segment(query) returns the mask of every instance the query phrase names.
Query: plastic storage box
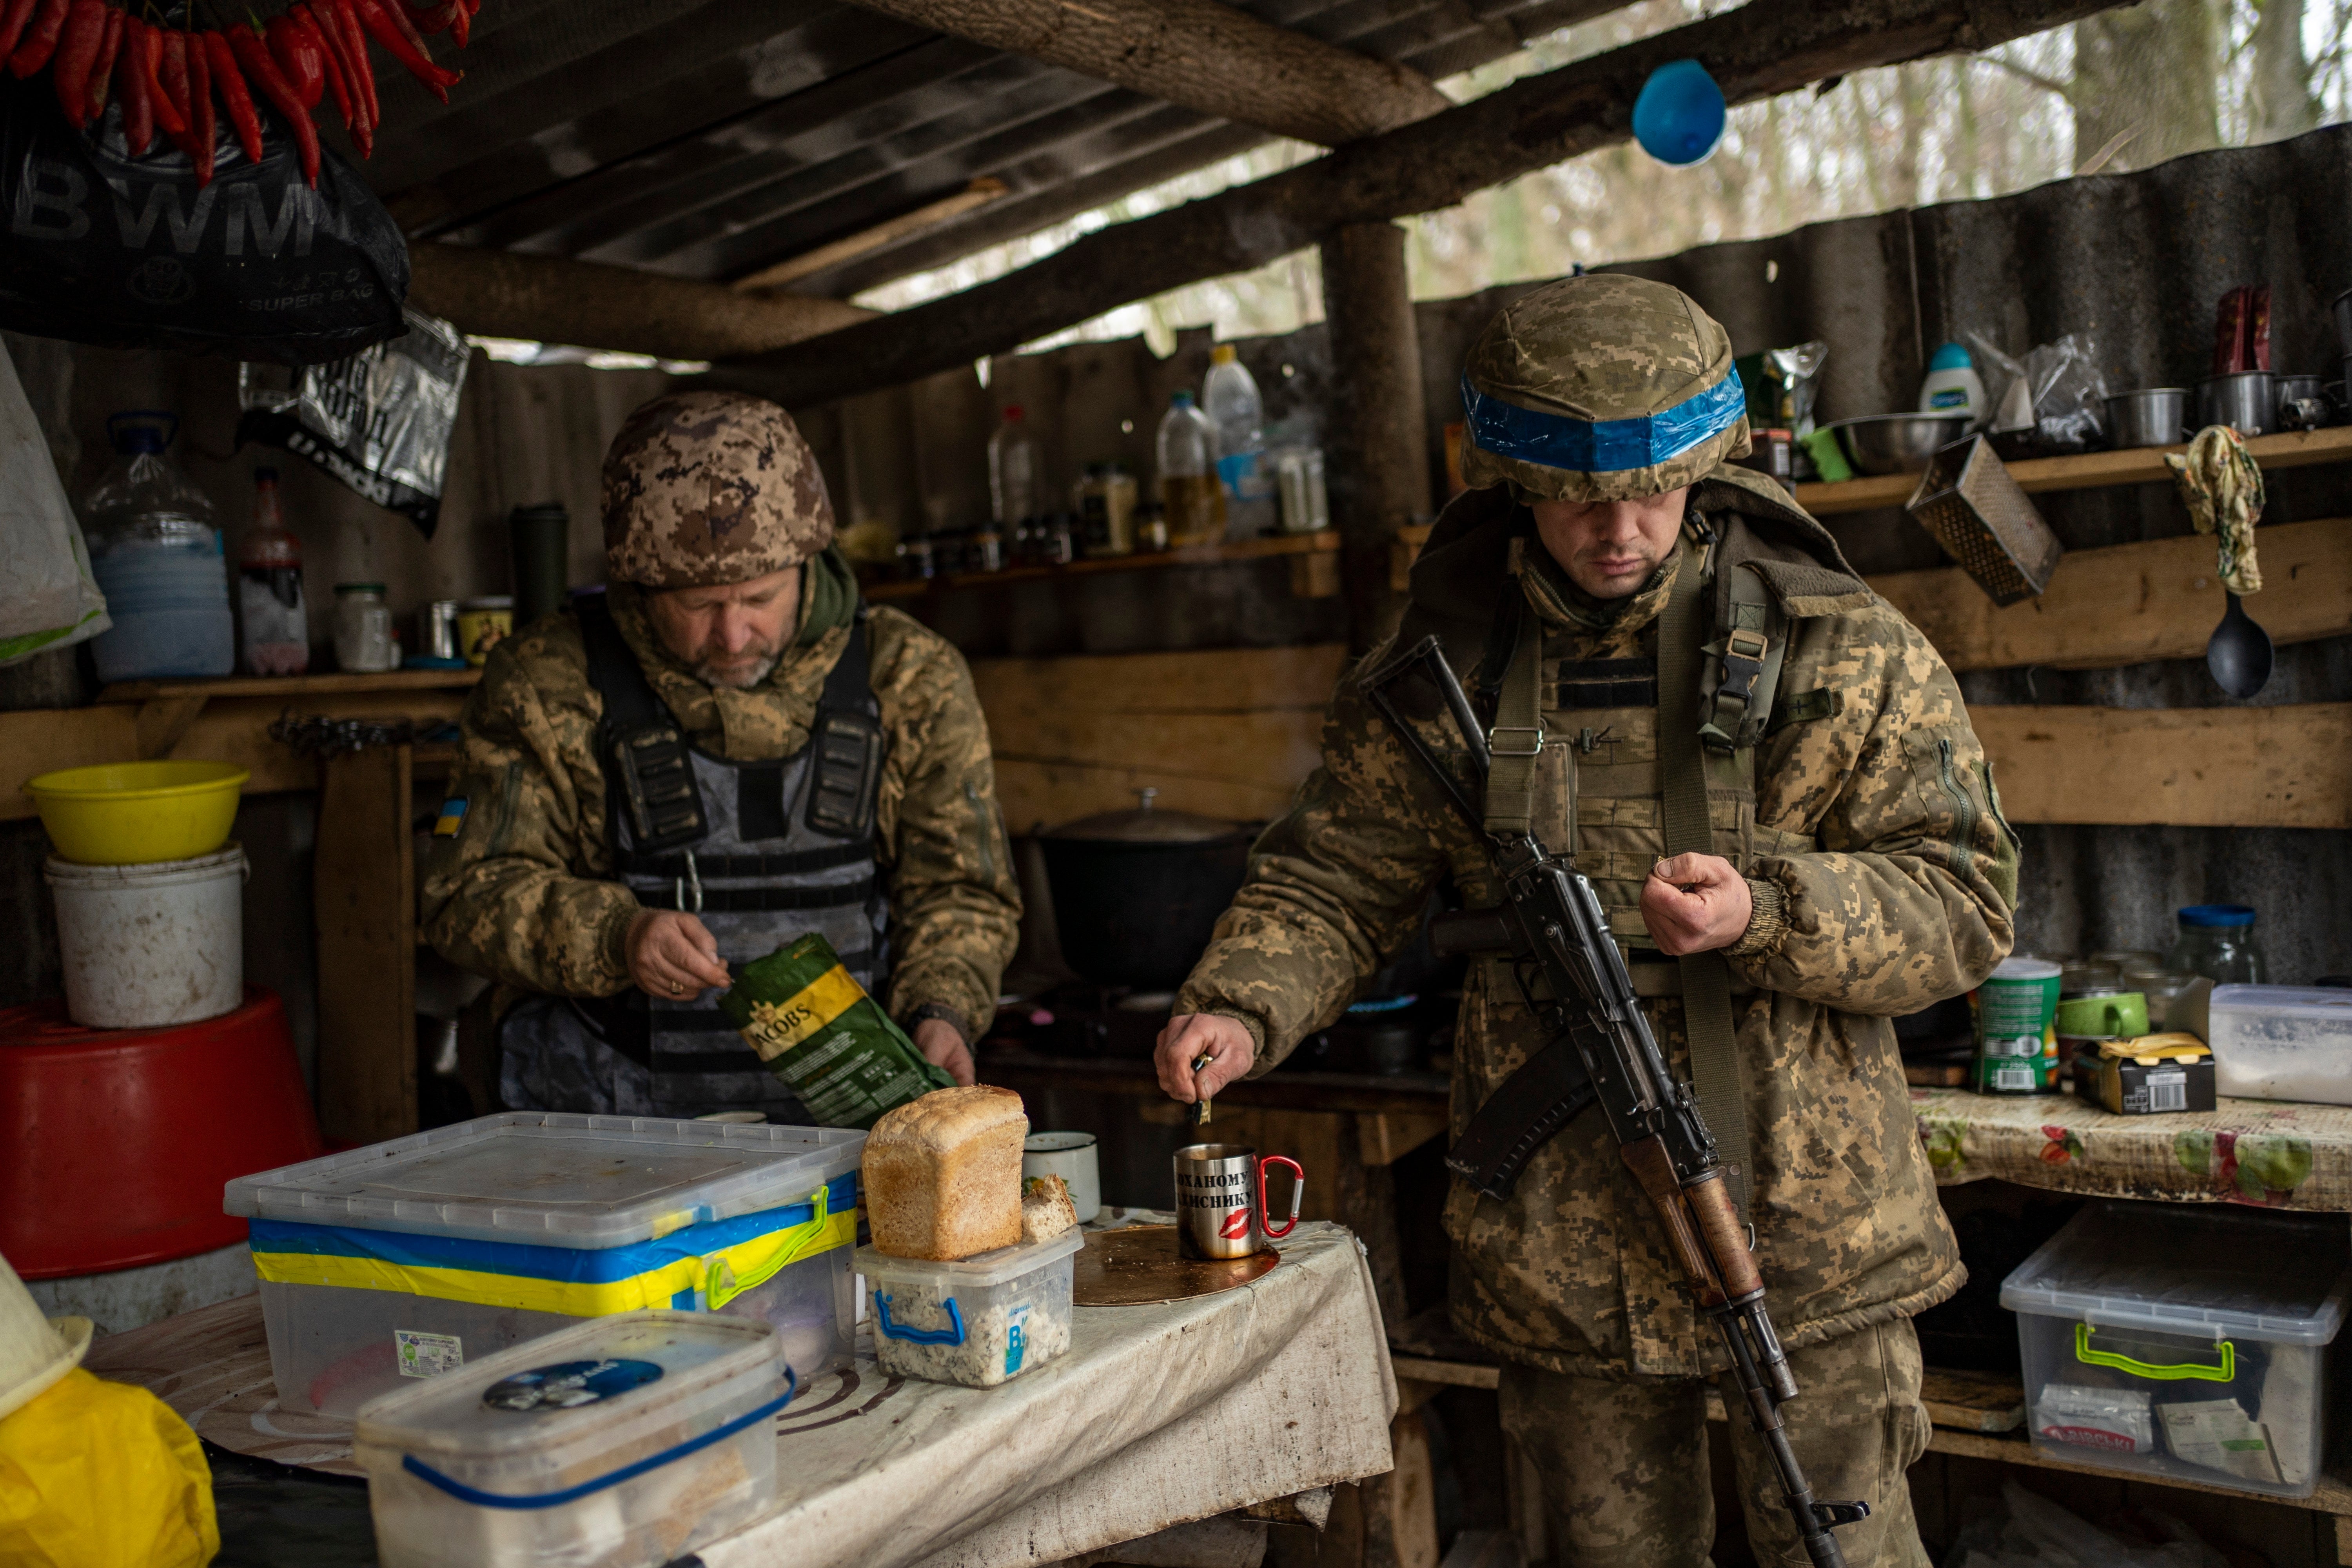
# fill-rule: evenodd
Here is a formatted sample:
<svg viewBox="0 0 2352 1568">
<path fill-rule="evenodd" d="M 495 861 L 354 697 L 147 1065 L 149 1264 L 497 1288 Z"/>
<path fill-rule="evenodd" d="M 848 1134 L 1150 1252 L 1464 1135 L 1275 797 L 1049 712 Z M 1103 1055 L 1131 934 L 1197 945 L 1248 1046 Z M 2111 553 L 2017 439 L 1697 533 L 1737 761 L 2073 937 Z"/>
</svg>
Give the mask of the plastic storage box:
<svg viewBox="0 0 2352 1568">
<path fill-rule="evenodd" d="M 856 1301 L 847 1262 L 856 1235 L 856 1171 L 866 1134 L 849 1130 L 510 1111 L 228 1182 L 225 1208 L 247 1217 L 280 1406 L 343 1418 L 406 1378 L 431 1377 L 586 1318 L 654 1308 L 713 1310 L 767 1320 L 781 1336 L 783 1358 L 803 1378 L 850 1360 Z"/>
<path fill-rule="evenodd" d="M 1074 1257 L 1085 1245 L 1084 1230 L 1074 1228 L 1045 1242 L 1003 1248 L 953 1263 L 885 1257 L 867 1245 L 856 1250 L 856 1269 L 866 1279 L 877 1359 L 886 1373 L 982 1387 L 1002 1384 L 1061 1354 L 1070 1342 Z"/>
<path fill-rule="evenodd" d="M 2208 1009 L 2208 1043 L 2215 1055 L 2218 1093 L 2224 1096 L 2352 1105 L 2352 990 L 2229 984 L 2213 989 Z"/>
<path fill-rule="evenodd" d="M 2344 1216 L 2275 1215 L 2250 1208 L 2104 1203 L 2086 1208 L 2003 1281 L 2000 1302 L 2018 1315 L 2032 1442 L 2055 1458 L 2112 1469 L 2286 1497 L 2309 1497 L 2320 1477 L 2326 1425 L 2328 1348 L 2341 1325 L 2352 1280 L 2352 1234 Z"/>
<path fill-rule="evenodd" d="M 469 1568 L 476 1564 L 564 1564 L 568 1568 L 651 1568 L 688 1553 L 766 1510 L 774 1499 L 777 1450 L 771 1420 L 792 1395 L 774 1330 L 754 1320 L 658 1310 L 589 1321 L 371 1401 L 360 1413 L 353 1456 L 369 1473 L 371 1506 L 382 1568 Z"/>
</svg>

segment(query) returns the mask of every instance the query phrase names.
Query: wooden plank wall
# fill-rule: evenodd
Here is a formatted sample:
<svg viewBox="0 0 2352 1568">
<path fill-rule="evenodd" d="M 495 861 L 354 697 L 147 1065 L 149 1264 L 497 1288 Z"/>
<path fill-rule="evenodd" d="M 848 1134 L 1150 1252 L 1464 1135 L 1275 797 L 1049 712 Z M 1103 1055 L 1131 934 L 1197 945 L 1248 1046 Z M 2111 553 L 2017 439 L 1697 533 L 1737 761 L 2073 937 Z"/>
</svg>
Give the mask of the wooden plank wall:
<svg viewBox="0 0 2352 1568">
<path fill-rule="evenodd" d="M 1277 814 L 1319 755 L 1321 712 L 1346 657 L 1339 644 L 1307 647 L 980 661 L 973 670 L 991 728 L 1008 822 L 1017 833 L 1134 805 L 1134 788 L 1155 785 L 1161 805 L 1242 821 Z M 2013 822 L 2053 824 L 2352 827 L 2352 703 L 2165 710 L 1981 705 L 1972 710 Z M 1961 669 L 2038 664 L 2095 668 L 2200 655 L 2221 608 L 2210 540 L 2190 537 L 2069 553 L 2042 599 L 1999 610 L 1958 568 L 1888 575 L 1873 581 Z M 2352 632 L 2352 520 L 2337 519 L 2267 528 L 2260 534 L 2265 588 L 2248 606 L 2282 645 Z"/>
</svg>

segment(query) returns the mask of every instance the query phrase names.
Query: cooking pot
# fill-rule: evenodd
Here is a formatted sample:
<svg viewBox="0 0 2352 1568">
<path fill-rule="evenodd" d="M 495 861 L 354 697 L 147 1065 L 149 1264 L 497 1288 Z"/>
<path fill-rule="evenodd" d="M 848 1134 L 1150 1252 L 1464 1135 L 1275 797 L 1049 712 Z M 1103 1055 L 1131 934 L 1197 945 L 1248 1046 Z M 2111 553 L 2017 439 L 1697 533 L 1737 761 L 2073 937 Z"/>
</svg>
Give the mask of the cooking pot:
<svg viewBox="0 0 2352 1568">
<path fill-rule="evenodd" d="M 1144 788 L 1138 809 L 1094 816 L 1040 834 L 1064 958 L 1082 978 L 1099 985 L 1165 990 L 1181 984 L 1209 942 L 1214 923 L 1243 883 L 1251 836 L 1240 824 L 1155 807 L 1156 789 Z"/>
</svg>

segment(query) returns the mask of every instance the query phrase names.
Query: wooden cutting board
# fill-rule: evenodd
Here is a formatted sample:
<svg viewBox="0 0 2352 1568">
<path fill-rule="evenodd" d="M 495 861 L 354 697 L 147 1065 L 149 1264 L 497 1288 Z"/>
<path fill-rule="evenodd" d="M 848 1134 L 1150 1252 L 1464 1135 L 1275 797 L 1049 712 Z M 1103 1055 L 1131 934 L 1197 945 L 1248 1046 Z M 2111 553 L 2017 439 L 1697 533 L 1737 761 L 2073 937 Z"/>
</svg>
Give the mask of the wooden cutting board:
<svg viewBox="0 0 2352 1568">
<path fill-rule="evenodd" d="M 1174 1226 L 1135 1226 L 1091 1234 L 1075 1260 L 1074 1303 L 1082 1306 L 1133 1305 L 1166 1302 L 1221 1292 L 1261 1279 L 1279 1263 L 1279 1255 L 1270 1249 L 1234 1260 L 1201 1261 L 1181 1258 Z"/>
<path fill-rule="evenodd" d="M 2017 1378 L 2011 1375 L 1934 1368 L 1925 1370 L 1921 1396 L 1935 1426 L 1964 1431 L 1990 1433 L 2011 1431 L 2025 1424 L 2024 1394 Z"/>
</svg>

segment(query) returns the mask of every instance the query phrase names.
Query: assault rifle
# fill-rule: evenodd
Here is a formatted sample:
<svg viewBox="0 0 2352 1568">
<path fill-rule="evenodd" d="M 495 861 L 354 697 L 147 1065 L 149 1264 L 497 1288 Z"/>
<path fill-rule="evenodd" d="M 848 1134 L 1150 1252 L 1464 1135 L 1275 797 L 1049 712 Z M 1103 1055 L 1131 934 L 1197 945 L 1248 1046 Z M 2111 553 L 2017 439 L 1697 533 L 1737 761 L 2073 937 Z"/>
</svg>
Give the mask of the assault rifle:
<svg viewBox="0 0 2352 1568">
<path fill-rule="evenodd" d="M 1815 1501 L 1788 1440 L 1778 1406 L 1800 1394 L 1765 1305 L 1765 1289 L 1718 1155 L 1690 1085 L 1675 1080 L 1654 1037 L 1590 881 L 1528 833 L 1489 833 L 1473 798 L 1396 708 L 1390 691 L 1400 680 L 1419 673 L 1434 683 L 1465 742 L 1470 772 L 1482 797 L 1491 760 L 1487 739 L 1433 635 L 1423 638 L 1363 678 L 1366 696 L 1486 846 L 1505 895 L 1497 907 L 1440 918 L 1432 933 L 1442 952 L 1508 951 L 1519 987 L 1551 1037 L 1482 1105 L 1446 1159 L 1485 1195 L 1504 1200 L 1536 1149 L 1598 1100 L 1627 1165 L 1649 1198 L 1699 1310 L 1716 1322 L 1727 1347 L 1754 1427 L 1770 1449 L 1791 1515 L 1815 1568 L 1843 1568 L 1843 1559 L 1830 1529 L 1868 1517 L 1867 1503 Z"/>
</svg>

